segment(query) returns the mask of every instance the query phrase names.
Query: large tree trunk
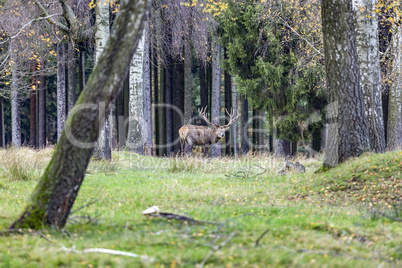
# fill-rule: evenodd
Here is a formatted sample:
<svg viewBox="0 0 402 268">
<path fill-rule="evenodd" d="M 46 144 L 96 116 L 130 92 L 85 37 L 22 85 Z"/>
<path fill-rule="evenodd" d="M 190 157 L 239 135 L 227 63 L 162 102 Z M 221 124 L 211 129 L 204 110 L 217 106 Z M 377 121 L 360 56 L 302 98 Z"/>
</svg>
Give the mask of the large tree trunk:
<svg viewBox="0 0 402 268">
<path fill-rule="evenodd" d="M 64 127 L 66 116 L 66 95 L 65 97 L 66 89 L 65 64 L 66 60 L 65 53 L 65 44 L 62 42 L 58 44 L 57 51 L 57 140 L 59 140 Z"/>
<path fill-rule="evenodd" d="M 281 139 L 277 137 L 275 137 L 274 142 L 274 152 L 275 156 L 280 157 L 286 157 L 291 155 L 291 146 L 290 142 L 283 139 Z"/>
<path fill-rule="evenodd" d="M 221 125 L 220 121 L 221 111 L 221 66 L 220 62 L 221 54 L 221 46 L 217 40 L 215 40 L 212 54 L 213 55 L 212 70 L 212 86 L 211 109 L 211 122 L 216 124 Z M 221 157 L 221 140 L 219 142 L 211 146 L 211 152 L 210 157 Z"/>
<path fill-rule="evenodd" d="M 172 58 L 168 57 L 165 69 L 165 93 L 166 115 L 165 113 L 166 119 L 166 152 L 167 156 L 171 156 L 174 152 L 174 130 L 173 105 L 173 69 Z"/>
<path fill-rule="evenodd" d="M 121 0 L 121 7 L 105 50 L 98 60 L 94 70 L 86 86 L 77 103 L 78 107 L 73 109 L 50 162 L 33 193 L 25 210 L 19 219 L 12 224 L 10 228 L 27 228 L 40 229 L 44 225 L 53 226 L 57 229 L 61 229 L 65 224 L 81 185 L 93 152 L 93 146 L 98 137 L 99 129 L 105 121 L 99 121 L 108 111 L 99 110 L 96 104 L 104 103 L 107 108 L 114 100 L 128 71 L 131 60 L 140 40 L 145 13 L 148 3 L 143 1 L 127 0 Z M 79 107 L 88 107 L 83 110 Z"/>
<path fill-rule="evenodd" d="M 148 155 L 152 155 L 153 149 L 153 145 L 152 132 L 153 134 L 152 125 L 152 105 L 151 76 L 150 54 L 149 27 L 147 22 L 144 32 L 145 38 L 144 44 L 143 65 L 143 98 L 144 102 L 143 106 L 144 124 L 144 133 L 145 137 L 144 138 L 145 142 L 144 146 L 145 154 Z"/>
<path fill-rule="evenodd" d="M 385 151 L 385 136 L 381 93 L 381 73 L 379 56 L 378 33 L 378 22 L 376 8 L 379 0 L 353 0 L 356 17 L 356 42 L 357 52 L 360 70 L 360 74 L 365 106 L 365 113 L 369 123 L 369 131 L 370 147 L 373 152 L 381 153 Z"/>
<path fill-rule="evenodd" d="M 21 147 L 21 127 L 20 111 L 19 88 L 19 78 L 17 72 L 17 64 L 18 60 L 16 54 L 16 49 L 14 46 L 16 41 L 12 40 L 10 44 L 11 58 L 11 71 L 12 75 L 11 96 L 11 107 L 12 129 L 12 145 L 17 148 Z"/>
<path fill-rule="evenodd" d="M 354 34 L 355 29 L 352 5 L 352 0 L 324 0 L 322 3 L 322 10 L 324 42 L 327 79 L 329 94 L 329 98 L 328 117 L 329 125 L 324 166 L 335 166 L 340 163 L 351 157 L 358 156 L 363 152 L 369 149 L 368 124 L 366 119 L 363 92 L 361 87 L 358 61 Z"/>
<path fill-rule="evenodd" d="M 96 21 L 95 28 L 96 26 L 95 37 L 95 62 L 97 61 L 103 52 L 109 36 L 110 27 L 109 26 L 110 13 L 109 8 L 109 0 L 99 0 L 97 4 L 95 9 L 96 13 Z M 110 125 L 109 118 L 112 116 L 109 114 L 105 114 L 105 118 L 101 118 L 100 120 L 105 121 L 102 128 L 100 130 L 98 141 L 96 145 L 94 155 L 94 159 L 99 160 L 111 160 L 111 146 L 110 129 Z M 100 109 L 110 109 L 104 105 L 100 105 Z M 103 110 L 99 112 L 103 114 Z"/>
<path fill-rule="evenodd" d="M 393 35 L 392 46 L 392 54 L 394 55 L 392 65 L 392 83 L 389 93 L 388 118 L 387 145 L 387 150 L 394 150 L 402 148 L 402 50 L 402 30 L 400 26 Z"/>
<path fill-rule="evenodd" d="M 73 41 L 69 41 L 67 45 L 67 65 L 66 63 L 67 71 L 67 88 L 68 86 L 67 93 L 67 114 L 69 114 L 75 104 L 76 100 L 76 66 L 75 49 Z"/>
<path fill-rule="evenodd" d="M 4 120 L 4 111 L 3 98 L 4 97 L 0 96 L 0 148 L 4 148 L 5 146 L 5 137 Z"/>
<path fill-rule="evenodd" d="M 246 97 L 242 94 L 240 96 L 240 108 L 241 112 L 240 121 L 241 121 L 240 128 L 241 149 L 241 154 L 247 154 L 249 151 L 249 134 L 248 130 L 249 126 L 248 119 L 249 121 L 248 112 L 248 101 Z"/>
<path fill-rule="evenodd" d="M 39 102 L 38 100 L 38 148 L 42 148 L 46 146 L 46 77 L 44 76 L 39 76 L 39 80 L 38 95 Z"/>
<path fill-rule="evenodd" d="M 133 57 L 132 62 L 130 68 L 130 79 L 129 114 L 129 124 L 128 137 L 127 142 L 126 149 L 132 152 L 142 155 L 144 154 L 144 143 L 145 139 L 144 132 L 144 117 L 143 113 L 144 107 L 144 100 L 143 75 L 144 47 L 145 33 L 143 33 L 141 41 L 139 44 L 135 54 Z"/>
</svg>

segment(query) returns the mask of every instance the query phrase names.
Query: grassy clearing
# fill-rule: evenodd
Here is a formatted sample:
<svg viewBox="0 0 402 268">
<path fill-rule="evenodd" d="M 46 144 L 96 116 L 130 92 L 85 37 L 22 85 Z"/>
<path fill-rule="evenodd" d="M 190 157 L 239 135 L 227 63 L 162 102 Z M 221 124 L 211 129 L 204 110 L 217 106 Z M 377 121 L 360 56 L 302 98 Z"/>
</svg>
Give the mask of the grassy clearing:
<svg viewBox="0 0 402 268">
<path fill-rule="evenodd" d="M 307 167 L 306 173 L 281 176 L 275 174 L 283 162 L 270 156 L 259 155 L 240 159 L 236 161 L 230 158 L 217 159 L 191 158 L 187 159 L 140 157 L 127 153 L 119 152 L 113 154 L 113 162 L 92 162 L 73 209 L 83 208 L 72 214 L 65 232 L 61 233 L 46 229 L 36 232 L 26 232 L 0 236 L 0 267 L 193 267 L 198 266 L 211 251 L 217 250 L 206 263 L 206 267 L 266 267 L 273 266 L 296 267 L 392 267 L 402 265 L 402 224 L 400 221 L 401 184 L 402 151 L 378 155 L 368 154 L 341 165 L 325 173 L 313 174 L 321 164 L 320 160 L 308 159 L 298 160 Z M 1 156 L 0 169 L 0 231 L 5 230 L 20 213 L 39 176 L 33 176 L 30 180 L 10 179 L 6 162 Z M 25 149 L 25 153 L 0 151 L 0 155 L 11 154 L 17 159 L 30 157 L 19 161 L 26 170 L 40 173 L 50 156 L 50 152 L 38 152 Z M 173 220 L 154 219 L 142 216 L 141 211 L 155 204 L 163 211 L 192 217 L 197 220 L 210 223 L 191 224 Z M 153 257 L 152 261 L 100 253 L 82 253 L 86 248 L 104 248 L 124 251 Z M 29 161 L 39 161 L 34 166 Z M 85 206 L 95 200 L 91 206 Z"/>
</svg>

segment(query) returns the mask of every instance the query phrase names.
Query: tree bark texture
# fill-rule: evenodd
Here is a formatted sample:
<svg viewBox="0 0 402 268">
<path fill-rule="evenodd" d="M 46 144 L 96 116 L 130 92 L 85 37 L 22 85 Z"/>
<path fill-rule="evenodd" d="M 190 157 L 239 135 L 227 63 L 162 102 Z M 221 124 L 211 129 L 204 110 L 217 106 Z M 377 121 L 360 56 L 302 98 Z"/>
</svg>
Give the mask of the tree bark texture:
<svg viewBox="0 0 402 268">
<path fill-rule="evenodd" d="M 109 19 L 110 15 L 109 6 L 109 0 L 99 0 L 96 5 L 95 9 L 96 15 L 96 21 L 95 25 L 96 29 L 95 34 L 95 63 L 102 54 L 110 34 Z M 100 129 L 100 131 L 94 154 L 94 159 L 99 160 L 111 160 L 111 149 L 110 126 L 109 117 L 112 117 L 107 113 L 104 118 L 100 119 L 105 121 L 105 122 Z M 102 109 L 110 109 L 104 105 L 103 105 L 98 105 Z M 104 113 L 101 110 L 100 113 Z"/>
<path fill-rule="evenodd" d="M 155 152 L 157 156 L 161 156 L 160 141 L 161 124 L 160 121 L 160 114 L 159 109 L 160 111 L 161 107 L 159 107 L 160 100 L 159 79 L 159 69 L 157 57 L 157 50 L 153 49 L 152 57 L 153 61 L 153 79 L 154 95 L 153 93 L 155 107 L 154 110 L 155 133 Z"/>
<path fill-rule="evenodd" d="M 86 80 L 85 71 L 85 52 L 83 46 L 84 45 L 82 45 L 79 52 L 79 93 L 80 91 L 81 93 L 85 86 L 85 78 Z"/>
<path fill-rule="evenodd" d="M 369 125 L 369 130 L 370 148 L 372 152 L 381 153 L 385 151 L 385 136 L 383 115 L 381 91 L 381 73 L 379 55 L 378 32 L 378 22 L 376 8 L 379 0 L 353 0 L 356 19 L 356 43 L 358 59 L 360 69 L 361 85 L 363 90 L 363 94 L 365 107 L 365 112 Z"/>
<path fill-rule="evenodd" d="M 68 115 L 74 106 L 77 98 L 76 93 L 76 61 L 75 54 L 76 56 L 74 44 L 71 40 L 67 44 L 67 58 L 66 56 L 67 61 L 66 65 L 67 69 L 67 88 L 68 86 L 67 93 L 67 115 Z"/>
<path fill-rule="evenodd" d="M 394 150 L 402 148 L 402 50 L 402 31 L 401 27 L 393 34 L 392 47 L 392 51 L 394 56 L 392 66 L 393 66 L 391 75 L 393 83 L 392 84 L 389 91 L 388 118 L 387 145 L 387 150 Z"/>
<path fill-rule="evenodd" d="M 165 68 L 165 100 L 166 108 L 165 112 L 166 122 L 166 155 L 171 156 L 174 152 L 174 128 L 173 107 L 172 109 L 173 103 L 173 65 L 172 60 L 169 56 Z"/>
<path fill-rule="evenodd" d="M 141 41 L 138 46 L 135 54 L 134 54 L 130 68 L 130 82 L 129 105 L 129 124 L 128 137 L 126 147 L 127 150 L 142 155 L 144 154 L 144 150 L 145 136 L 144 132 L 145 126 L 143 110 L 144 112 L 144 91 L 143 82 L 144 48 L 145 33 L 143 33 Z"/>
<path fill-rule="evenodd" d="M 243 154 L 247 154 L 249 151 L 249 134 L 248 130 L 249 126 L 248 120 L 249 122 L 248 109 L 248 101 L 246 97 L 242 94 L 240 96 L 240 108 L 241 112 L 240 121 L 241 121 L 240 128 L 240 132 L 241 152 Z"/>
<path fill-rule="evenodd" d="M 340 163 L 351 157 L 358 156 L 365 151 L 369 149 L 368 122 L 366 118 L 363 91 L 360 82 L 360 77 L 355 38 L 355 27 L 352 4 L 352 0 L 322 0 L 322 10 L 324 42 L 328 90 L 329 94 L 328 119 L 329 126 L 324 166 L 335 166 Z"/>
<path fill-rule="evenodd" d="M 61 229 L 65 224 L 81 185 L 94 149 L 94 144 L 97 140 L 100 128 L 105 121 L 99 121 L 110 111 L 98 109 L 99 103 L 105 103 L 106 108 L 110 106 L 121 89 L 121 84 L 129 70 L 130 63 L 140 39 L 146 10 L 148 6 L 147 1 L 121 0 L 121 7 L 104 51 L 99 58 L 86 86 L 66 123 L 65 128 L 56 147 L 50 162 L 33 193 L 27 206 L 19 219 L 12 224 L 10 228 L 27 228 L 40 229 L 44 225 L 53 226 L 57 229 Z M 85 109 L 79 108 L 83 106 L 87 107 Z"/>
<path fill-rule="evenodd" d="M 226 71 L 224 71 L 224 95 L 225 109 L 230 112 L 231 112 L 232 106 L 232 87 L 231 78 L 230 74 Z M 233 132 L 229 131 L 226 131 L 225 136 L 225 154 L 227 155 L 231 155 L 232 153 L 232 136 Z M 229 123 L 229 119 L 225 113 L 225 119 L 226 117 L 225 124 Z M 226 52 L 225 54 L 225 59 L 226 57 Z"/>
<path fill-rule="evenodd" d="M 191 120 L 193 115 L 192 104 L 192 71 L 191 73 L 192 61 L 191 46 L 190 42 L 186 42 L 184 49 L 184 103 L 184 120 L 183 125 L 186 124 L 192 124 Z"/>
<path fill-rule="evenodd" d="M 4 97 L 0 96 L 0 148 L 4 148 L 5 146 L 5 137 L 4 120 L 4 109 L 3 98 Z"/>
<path fill-rule="evenodd" d="M 200 96 L 201 108 L 203 108 L 203 109 L 208 106 L 208 92 L 206 82 L 205 63 L 201 61 L 200 62 L 200 69 L 199 73 L 200 83 Z M 203 119 L 202 121 L 202 125 L 207 125 L 206 122 L 205 123 Z"/>
<path fill-rule="evenodd" d="M 152 101 L 151 80 L 150 49 L 150 44 L 149 27 L 147 22 L 144 30 L 144 34 L 145 38 L 144 42 L 143 65 L 143 96 L 144 104 L 143 102 L 144 128 L 145 142 L 144 146 L 145 154 L 148 155 L 152 155 L 153 149 L 153 140 L 152 136 L 153 132 L 152 121 Z"/>
<path fill-rule="evenodd" d="M 65 122 L 66 118 L 66 89 L 65 64 L 66 60 L 65 53 L 65 44 L 62 42 L 58 44 L 57 51 L 57 140 L 59 140 L 64 127 Z"/>
<path fill-rule="evenodd" d="M 275 156 L 280 157 L 286 157 L 291 155 L 291 144 L 290 142 L 283 139 L 279 139 L 278 137 L 275 137 L 274 142 L 274 152 Z"/>
<path fill-rule="evenodd" d="M 12 40 L 10 44 L 11 58 L 11 71 L 12 75 L 11 96 L 11 108 L 12 130 L 12 145 L 17 148 L 21 147 L 21 116 L 20 112 L 19 87 L 19 77 L 17 72 L 18 60 L 16 54 L 14 43 L 17 41 Z"/>
<path fill-rule="evenodd" d="M 233 151 L 235 159 L 237 158 L 238 148 L 237 144 L 238 144 L 237 140 L 238 136 L 237 126 L 237 122 L 235 122 L 232 126 L 232 133 L 231 138 L 233 141 L 232 143 L 233 147 Z M 238 115 L 237 114 L 237 88 L 234 79 L 231 79 L 232 86 L 231 84 L 232 90 L 232 99 L 231 97 L 232 103 L 232 107 L 234 112 L 235 112 L 234 116 Z"/>
<path fill-rule="evenodd" d="M 166 111 L 166 107 L 163 105 L 166 104 L 166 68 L 161 64 L 159 65 L 160 75 L 160 81 L 159 100 L 158 104 L 162 104 L 159 108 L 159 126 L 160 132 L 159 132 L 160 155 L 162 156 L 166 155 L 167 148 L 166 147 L 167 133 L 166 124 L 167 120 Z"/>
<path fill-rule="evenodd" d="M 38 88 L 38 100 L 39 98 L 38 105 L 38 147 L 43 149 L 46 145 L 46 77 L 44 76 L 39 76 L 39 83 L 40 81 Z"/>
<path fill-rule="evenodd" d="M 212 53 L 213 57 L 212 68 L 212 85 L 211 108 L 211 122 L 216 124 L 221 125 L 220 121 L 221 111 L 221 66 L 220 62 L 221 54 L 221 46 L 217 39 L 213 44 L 213 49 Z M 210 155 L 212 157 L 221 157 L 221 140 L 217 143 L 210 146 L 211 150 Z"/>
<path fill-rule="evenodd" d="M 36 129 L 37 125 L 37 112 L 36 114 L 37 109 L 36 105 L 37 103 L 37 99 L 36 101 L 37 95 L 37 84 L 36 79 L 37 78 L 33 79 L 32 84 L 35 88 L 31 88 L 30 93 L 30 139 L 29 143 L 30 147 L 35 148 L 37 147 L 36 139 L 37 137 L 37 133 Z"/>
</svg>

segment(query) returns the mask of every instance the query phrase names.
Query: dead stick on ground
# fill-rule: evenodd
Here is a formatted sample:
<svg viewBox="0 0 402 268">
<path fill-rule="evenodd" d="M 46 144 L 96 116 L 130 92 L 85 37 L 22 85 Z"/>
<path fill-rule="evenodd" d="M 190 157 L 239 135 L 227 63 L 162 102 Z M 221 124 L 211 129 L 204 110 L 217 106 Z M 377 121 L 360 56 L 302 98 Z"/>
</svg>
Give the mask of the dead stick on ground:
<svg viewBox="0 0 402 268">
<path fill-rule="evenodd" d="M 204 266 L 213 255 L 219 250 L 228 244 L 231 240 L 236 234 L 236 231 L 234 231 L 219 245 L 214 247 L 203 260 L 199 267 L 201 268 L 205 267 Z"/>
<path fill-rule="evenodd" d="M 256 241 L 255 246 L 256 247 L 258 247 L 259 243 L 259 242 L 269 231 L 269 229 L 266 229 L 260 236 Z"/>
</svg>

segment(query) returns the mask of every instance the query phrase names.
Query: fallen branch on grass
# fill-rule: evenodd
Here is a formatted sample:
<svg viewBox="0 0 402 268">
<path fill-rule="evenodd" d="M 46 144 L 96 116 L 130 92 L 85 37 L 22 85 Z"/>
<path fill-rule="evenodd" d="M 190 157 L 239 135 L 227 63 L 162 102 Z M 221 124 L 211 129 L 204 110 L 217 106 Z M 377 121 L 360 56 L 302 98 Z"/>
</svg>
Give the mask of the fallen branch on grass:
<svg viewBox="0 0 402 268">
<path fill-rule="evenodd" d="M 256 241 L 255 243 L 255 247 L 258 247 L 259 243 L 259 242 L 269 231 L 269 229 L 266 229 L 260 236 Z"/>
<path fill-rule="evenodd" d="M 154 258 L 148 257 L 150 256 L 136 254 L 134 253 L 116 250 L 107 249 L 101 248 L 91 248 L 80 251 L 75 249 L 75 246 L 74 246 L 70 248 L 62 247 L 61 250 L 69 253 L 71 252 L 76 253 L 102 253 L 115 255 L 126 256 L 136 258 L 141 258 L 142 260 L 151 262 L 154 261 Z"/>
<path fill-rule="evenodd" d="M 143 215 L 145 216 L 158 218 L 162 218 L 170 220 L 174 219 L 175 220 L 196 224 L 216 224 L 216 223 L 204 221 L 199 221 L 192 218 L 186 216 L 169 213 L 164 212 L 160 212 L 158 207 L 157 206 L 153 206 L 143 211 Z"/>
<path fill-rule="evenodd" d="M 227 237 L 222 243 L 217 246 L 214 246 L 211 251 L 207 254 L 201 263 L 199 267 L 199 268 L 203 268 L 205 265 L 214 254 L 219 250 L 228 244 L 236 234 L 236 230 L 229 235 Z"/>
</svg>

